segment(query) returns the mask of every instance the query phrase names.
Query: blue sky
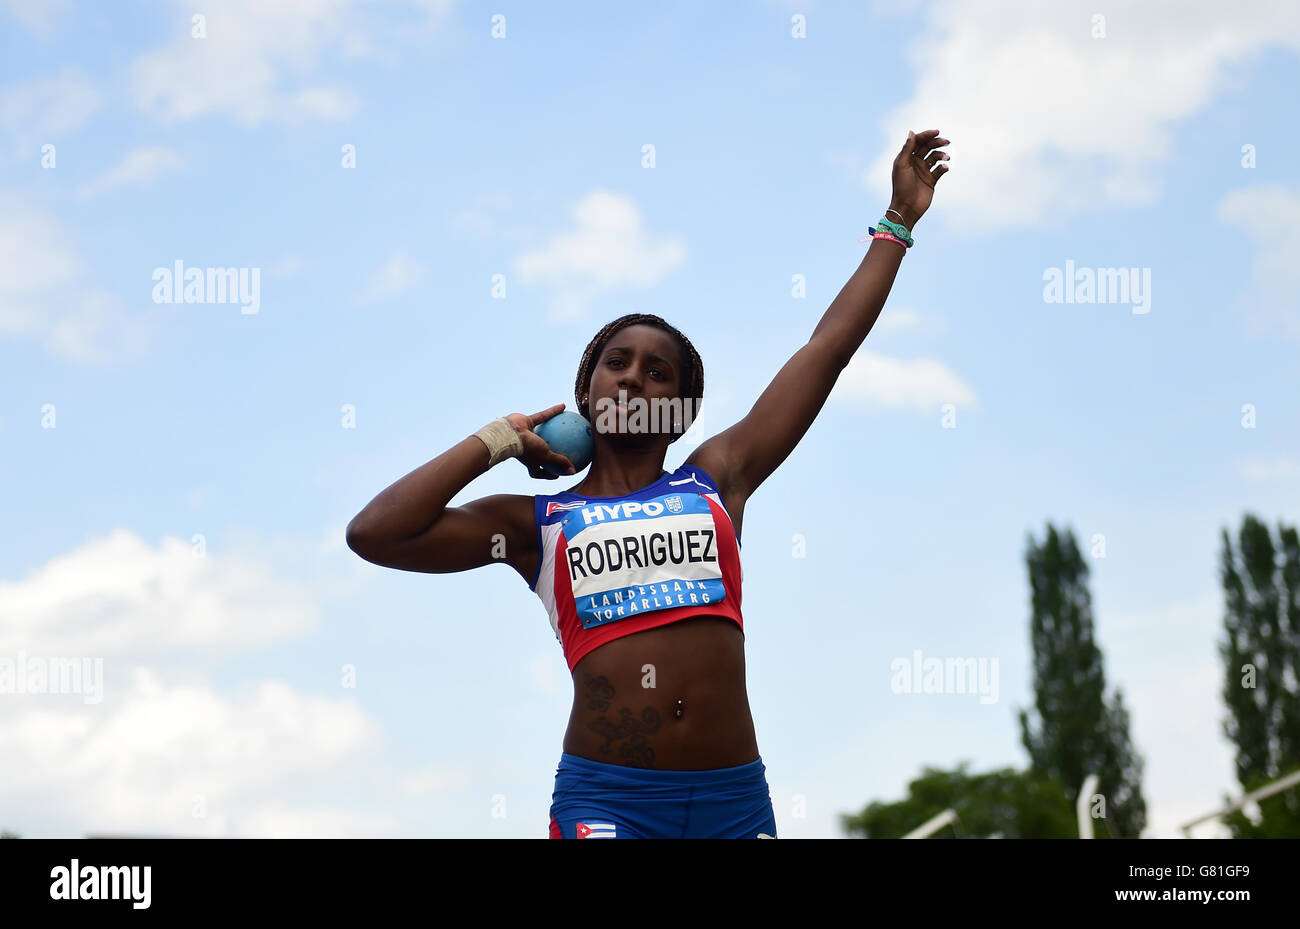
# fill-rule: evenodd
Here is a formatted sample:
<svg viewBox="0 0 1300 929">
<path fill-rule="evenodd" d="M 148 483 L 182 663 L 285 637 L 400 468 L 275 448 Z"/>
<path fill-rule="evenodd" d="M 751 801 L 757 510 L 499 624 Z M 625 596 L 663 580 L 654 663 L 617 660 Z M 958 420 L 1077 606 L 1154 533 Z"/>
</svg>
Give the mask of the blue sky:
<svg viewBox="0 0 1300 929">
<path fill-rule="evenodd" d="M 28 834 L 543 836 L 572 690 L 543 607 L 513 571 L 495 567 L 440 577 L 365 564 L 343 545 L 344 525 L 378 491 L 500 415 L 569 403 L 579 354 L 599 325 L 626 312 L 657 312 L 689 335 L 705 362 L 705 401 L 694 433 L 670 448 L 666 468 L 740 417 L 811 331 L 865 253 L 858 239 L 888 204 L 888 165 L 910 129 L 940 128 L 953 158 L 880 318 L 806 438 L 745 507 L 743 564 L 749 694 L 781 837 L 838 836 L 837 814 L 901 796 L 923 765 L 1024 766 L 1015 711 L 1031 703 L 1025 539 L 1054 521 L 1091 551 L 1093 605 L 1110 688 L 1122 687 L 1145 770 L 1150 835 L 1165 836 L 1235 791 L 1231 747 L 1221 734 L 1219 534 L 1250 510 L 1271 524 L 1300 521 L 1300 193 L 1286 88 L 1300 86 L 1300 12 L 1285 3 L 1112 3 L 1103 24 L 1081 2 L 735 3 L 722 14 L 692 4 L 506 6 L 444 1 L 229 2 L 207 8 L 204 36 L 193 37 L 192 4 L 0 1 L 0 470 L 0 656 L 103 658 L 103 696 L 10 694 L 0 701 L 0 746 L 23 762 L 0 785 L 0 826 Z M 998 659 L 998 697 L 892 692 L 891 661 L 924 657 Z M 155 268 L 256 268 L 259 303 L 154 303 Z M 1149 272 L 1149 305 L 1046 302 L 1044 272 L 1072 266 Z M 494 493 L 550 493 L 509 461 L 469 485 L 454 504 Z"/>
</svg>

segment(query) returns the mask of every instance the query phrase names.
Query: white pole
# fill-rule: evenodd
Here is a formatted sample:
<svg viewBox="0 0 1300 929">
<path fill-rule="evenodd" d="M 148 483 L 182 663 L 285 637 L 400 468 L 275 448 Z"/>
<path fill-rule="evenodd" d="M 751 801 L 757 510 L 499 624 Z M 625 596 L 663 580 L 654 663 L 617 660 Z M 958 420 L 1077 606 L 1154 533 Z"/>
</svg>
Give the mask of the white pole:
<svg viewBox="0 0 1300 929">
<path fill-rule="evenodd" d="M 1218 818 L 1240 809 L 1254 800 L 1261 799 L 1288 788 L 1300 781 L 1300 769 L 1286 776 L 1244 796 L 1236 802 L 1224 808 L 1197 818 L 1179 827 L 1185 837 L 1190 838 L 1190 828 L 1208 820 Z"/>
<path fill-rule="evenodd" d="M 927 837 L 958 818 L 954 810 L 949 809 L 932 818 L 904 836 L 903 839 L 917 839 Z"/>
<path fill-rule="evenodd" d="M 1076 801 L 1076 810 L 1080 839 L 1093 839 L 1092 821 L 1089 812 L 1089 801 L 1098 784 L 1098 775 L 1090 774 L 1085 778 Z"/>
</svg>

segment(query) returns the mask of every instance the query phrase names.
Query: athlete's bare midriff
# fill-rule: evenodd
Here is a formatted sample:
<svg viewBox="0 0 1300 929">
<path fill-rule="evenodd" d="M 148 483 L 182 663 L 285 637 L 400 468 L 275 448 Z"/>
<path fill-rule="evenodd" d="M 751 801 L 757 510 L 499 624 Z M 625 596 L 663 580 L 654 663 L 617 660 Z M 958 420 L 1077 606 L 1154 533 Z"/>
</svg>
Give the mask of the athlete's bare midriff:
<svg viewBox="0 0 1300 929">
<path fill-rule="evenodd" d="M 627 766 L 668 770 L 697 770 L 730 767 L 751 763 L 759 756 L 745 682 L 744 633 L 732 619 L 714 616 L 697 616 L 615 639 L 586 654 L 573 670 L 574 701 L 562 751 L 596 761 Z"/>
</svg>

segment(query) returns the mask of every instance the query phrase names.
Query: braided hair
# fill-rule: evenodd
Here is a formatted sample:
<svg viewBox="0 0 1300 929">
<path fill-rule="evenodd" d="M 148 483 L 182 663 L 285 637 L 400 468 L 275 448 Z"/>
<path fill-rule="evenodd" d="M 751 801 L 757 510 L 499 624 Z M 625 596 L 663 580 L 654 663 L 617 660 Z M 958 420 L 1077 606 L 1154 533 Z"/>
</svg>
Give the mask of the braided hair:
<svg viewBox="0 0 1300 929">
<path fill-rule="evenodd" d="M 682 373 L 679 383 L 684 385 L 684 391 L 679 395 L 682 400 L 689 400 L 693 407 L 692 416 L 697 414 L 703 395 L 703 364 L 697 351 L 687 337 L 659 316 L 651 314 L 627 314 L 608 323 L 601 329 L 586 347 L 579 366 L 575 383 L 575 400 L 579 412 L 584 418 L 591 419 L 589 405 L 583 402 L 583 396 L 589 393 L 594 365 L 612 336 L 619 331 L 631 325 L 649 325 L 657 327 L 672 335 L 678 344 L 682 359 L 686 362 L 687 370 Z M 675 433 L 670 440 L 670 444 L 681 437 L 684 431 Z"/>
</svg>

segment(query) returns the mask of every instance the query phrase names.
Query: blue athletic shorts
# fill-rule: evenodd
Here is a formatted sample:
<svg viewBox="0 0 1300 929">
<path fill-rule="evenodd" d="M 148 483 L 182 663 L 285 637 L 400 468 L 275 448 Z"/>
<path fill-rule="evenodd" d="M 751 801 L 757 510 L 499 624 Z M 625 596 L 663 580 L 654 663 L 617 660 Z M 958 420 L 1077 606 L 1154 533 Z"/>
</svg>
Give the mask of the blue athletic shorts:
<svg viewBox="0 0 1300 929">
<path fill-rule="evenodd" d="M 661 770 L 609 764 L 562 752 L 557 772 L 550 815 L 550 838 L 777 838 L 772 802 L 761 757 L 741 766 L 701 770 Z"/>
</svg>

